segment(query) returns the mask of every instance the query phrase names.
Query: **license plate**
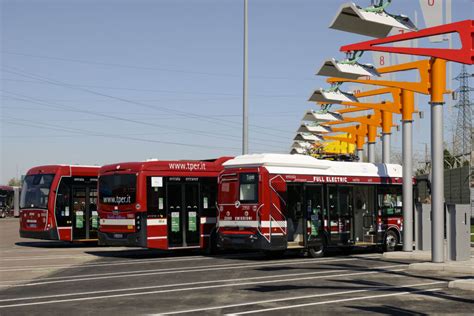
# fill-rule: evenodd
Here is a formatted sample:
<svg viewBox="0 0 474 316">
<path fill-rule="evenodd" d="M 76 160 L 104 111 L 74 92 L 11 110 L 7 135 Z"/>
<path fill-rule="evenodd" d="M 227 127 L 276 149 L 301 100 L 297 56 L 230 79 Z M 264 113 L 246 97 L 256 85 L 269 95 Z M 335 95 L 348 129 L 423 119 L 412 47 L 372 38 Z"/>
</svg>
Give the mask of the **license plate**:
<svg viewBox="0 0 474 316">
<path fill-rule="evenodd" d="M 119 239 L 123 238 L 123 234 L 113 234 L 113 238 Z"/>
</svg>

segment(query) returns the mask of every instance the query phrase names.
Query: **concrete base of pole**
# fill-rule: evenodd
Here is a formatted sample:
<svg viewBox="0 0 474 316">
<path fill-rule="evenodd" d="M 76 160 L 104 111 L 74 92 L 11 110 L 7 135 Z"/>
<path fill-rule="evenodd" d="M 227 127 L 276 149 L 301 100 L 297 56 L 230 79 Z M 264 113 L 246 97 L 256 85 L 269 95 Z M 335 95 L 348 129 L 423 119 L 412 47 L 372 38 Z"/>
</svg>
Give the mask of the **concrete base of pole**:
<svg viewBox="0 0 474 316">
<path fill-rule="evenodd" d="M 382 162 L 386 164 L 390 163 L 390 145 L 391 137 L 390 139 L 391 134 L 387 133 L 383 133 L 382 138 Z"/>
<path fill-rule="evenodd" d="M 402 136 L 403 182 L 403 191 L 402 195 L 403 203 L 403 233 L 403 251 L 408 252 L 413 252 L 413 187 L 412 172 L 413 168 L 412 163 L 412 151 L 413 147 L 412 140 L 412 121 L 402 121 Z"/>
<path fill-rule="evenodd" d="M 444 103 L 439 102 L 431 102 L 431 147 L 432 169 L 431 191 L 432 199 L 432 262 L 437 263 L 444 262 L 444 253 L 443 249 L 444 237 L 444 159 L 443 136 L 443 107 Z"/>
<path fill-rule="evenodd" d="M 368 143 L 368 162 L 371 163 L 375 163 L 375 143 Z"/>
</svg>

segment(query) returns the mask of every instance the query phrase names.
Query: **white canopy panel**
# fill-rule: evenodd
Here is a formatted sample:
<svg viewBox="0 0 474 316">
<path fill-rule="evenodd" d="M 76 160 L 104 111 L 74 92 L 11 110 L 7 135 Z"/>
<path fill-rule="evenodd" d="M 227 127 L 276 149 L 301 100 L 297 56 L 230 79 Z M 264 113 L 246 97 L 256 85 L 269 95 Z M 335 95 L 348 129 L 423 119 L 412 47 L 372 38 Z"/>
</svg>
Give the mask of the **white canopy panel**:
<svg viewBox="0 0 474 316">
<path fill-rule="evenodd" d="M 294 148 L 301 148 L 308 149 L 312 147 L 312 143 L 303 141 L 295 141 L 292 146 Z"/>
<path fill-rule="evenodd" d="M 319 122 L 331 122 L 344 120 L 341 114 L 334 112 L 326 112 L 322 113 L 317 111 L 312 110 L 308 110 L 305 114 L 302 120 L 304 121 Z"/>
<path fill-rule="evenodd" d="M 416 27 L 408 17 L 404 16 L 393 16 L 383 12 L 379 13 L 366 11 L 352 3 L 348 3 L 341 6 L 335 18 L 330 25 L 330 28 L 353 33 L 379 38 L 383 38 L 388 36 L 393 27 L 395 27 L 406 30 L 415 31 Z"/>
<path fill-rule="evenodd" d="M 332 131 L 330 127 L 323 126 L 319 125 L 313 125 L 305 123 L 301 125 L 297 131 L 299 133 L 327 133 Z"/>
<path fill-rule="evenodd" d="M 309 133 L 299 133 L 295 136 L 294 140 L 297 141 L 310 141 L 314 142 L 317 141 L 321 141 L 324 139 L 320 136 Z"/>
<path fill-rule="evenodd" d="M 309 101 L 318 102 L 332 103 L 353 102 L 358 102 L 358 100 L 353 94 L 340 91 L 326 91 L 322 89 L 318 89 L 320 90 L 315 90 L 309 99 Z"/>
<path fill-rule="evenodd" d="M 357 63 L 353 64 L 343 63 L 338 62 L 334 59 L 332 59 L 324 62 L 323 64 L 317 73 L 317 75 L 324 76 L 341 78 L 352 79 L 356 79 L 363 76 L 369 76 L 371 77 L 376 76 L 380 76 L 377 70 L 373 65 L 369 64 L 361 64 Z"/>
</svg>

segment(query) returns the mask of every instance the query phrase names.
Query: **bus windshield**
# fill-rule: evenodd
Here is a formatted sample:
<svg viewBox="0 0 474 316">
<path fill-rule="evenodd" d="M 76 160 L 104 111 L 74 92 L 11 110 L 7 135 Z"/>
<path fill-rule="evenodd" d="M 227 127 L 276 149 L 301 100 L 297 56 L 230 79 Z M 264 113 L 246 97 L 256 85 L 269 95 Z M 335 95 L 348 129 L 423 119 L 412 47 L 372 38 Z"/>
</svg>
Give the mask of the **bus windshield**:
<svg viewBox="0 0 474 316">
<path fill-rule="evenodd" d="M 100 202 L 106 204 L 114 204 L 118 205 L 123 204 L 130 204 L 135 202 L 136 198 L 136 174 L 115 174 L 113 175 L 100 176 L 99 181 L 99 192 Z"/>
<path fill-rule="evenodd" d="M 51 186 L 55 175 L 53 174 L 37 174 L 35 175 L 29 175 L 25 177 L 22 188 L 20 202 L 20 208 L 34 208 L 47 209 L 48 205 L 48 199 Z"/>
</svg>

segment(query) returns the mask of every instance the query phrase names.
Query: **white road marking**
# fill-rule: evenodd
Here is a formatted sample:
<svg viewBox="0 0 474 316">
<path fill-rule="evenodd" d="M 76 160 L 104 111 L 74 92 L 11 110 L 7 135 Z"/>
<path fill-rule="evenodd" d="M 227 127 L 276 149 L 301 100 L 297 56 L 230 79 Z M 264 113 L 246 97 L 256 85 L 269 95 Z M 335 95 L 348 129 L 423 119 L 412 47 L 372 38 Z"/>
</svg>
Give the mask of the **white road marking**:
<svg viewBox="0 0 474 316">
<path fill-rule="evenodd" d="M 30 256 L 14 257 L 0 258 L 0 261 L 22 261 L 41 260 L 64 259 L 87 258 L 94 258 L 97 256 L 91 255 L 54 255 L 50 256 Z"/>
<path fill-rule="evenodd" d="M 232 283 L 230 284 L 208 285 L 196 287 L 192 287 L 162 290 L 139 292 L 108 295 L 90 296 L 79 298 L 70 298 L 55 300 L 38 302 L 22 303 L 6 305 L 0 305 L 0 309 L 5 308 L 38 305 L 64 303 L 62 302 L 69 303 L 75 301 L 84 301 L 100 299 L 114 298 L 136 296 L 164 293 L 180 292 L 185 291 L 192 291 L 226 287 L 245 286 L 249 285 L 279 283 L 293 281 L 301 281 L 325 278 L 338 278 L 357 275 L 364 275 L 382 273 L 381 271 L 370 271 L 366 272 L 359 272 L 342 274 L 320 275 L 308 277 L 299 277 L 287 279 L 269 280 L 265 281 Z M 176 286 L 180 286 L 178 283 L 173 285 L 164 285 L 153 287 L 156 288 L 160 288 Z M 407 269 L 405 268 L 399 269 L 388 270 L 391 272 L 402 271 Z M 94 292 L 85 292 L 80 295 L 88 295 Z M 123 291 L 131 291 L 134 289 L 132 288 L 120 290 Z M 401 266 L 402 265 L 388 266 L 385 268 Z M 192 283 L 183 283 L 183 285 L 192 285 Z M 107 290 L 108 294 L 114 290 Z M 232 279 L 238 281 L 243 279 Z M 204 282 L 214 282 L 212 281 L 201 281 Z M 318 273 L 328 273 L 326 271 Z M 254 277 L 258 279 L 263 277 Z M 21 300 L 25 300 L 29 298 L 24 298 Z M 2 300 L 1 303 L 8 300 Z M 335 271 L 340 272 L 340 269 Z M 228 281 L 220 281 L 223 282 L 230 282 Z M 313 272 L 314 275 L 317 272 Z"/>
<path fill-rule="evenodd" d="M 296 305 L 279 307 L 271 308 L 256 310 L 242 312 L 229 314 L 227 315 L 239 315 L 259 313 L 278 310 L 298 308 L 302 307 L 322 305 L 326 304 L 346 302 L 351 301 L 364 300 L 376 298 L 381 298 L 385 297 L 398 296 L 409 294 L 421 293 L 426 292 L 430 292 L 442 290 L 442 288 L 435 288 L 433 289 L 429 289 L 413 291 L 409 291 L 394 293 L 368 296 L 351 298 L 335 300 L 320 302 L 301 304 Z M 396 286 L 391 288 L 397 288 Z"/>
<path fill-rule="evenodd" d="M 84 295 L 117 292 L 140 290 L 161 288 L 183 286 L 218 283 L 238 281 L 253 280 L 285 277 L 315 275 L 326 273 L 342 272 L 351 271 L 346 269 L 344 270 L 330 270 L 315 272 L 298 273 L 275 275 L 255 277 L 233 279 L 219 280 L 214 280 L 193 282 L 173 284 L 164 285 L 156 286 L 148 286 L 132 288 L 128 288 L 107 290 L 91 291 L 85 292 L 71 293 L 52 295 L 43 296 L 29 297 L 6 299 L 0 300 L 0 302 L 20 301 L 25 300 L 42 299 L 56 297 L 60 297 L 79 296 Z"/>
<path fill-rule="evenodd" d="M 79 269 L 91 267 L 109 266 L 124 265 L 128 265 L 148 263 L 161 263 L 174 262 L 194 260 L 203 260 L 214 259 L 211 257 L 200 257 L 198 256 L 194 257 L 185 257 L 177 259 L 176 257 L 171 258 L 149 259 L 121 261 L 115 261 L 95 263 L 86 263 L 79 265 L 48 265 L 37 267 L 39 266 L 22 266 L 19 268 L 4 269 L 0 270 L 0 272 L 25 271 L 40 270 L 47 270 L 59 268 L 64 269 Z"/>
<path fill-rule="evenodd" d="M 291 301 L 298 300 L 313 298 L 317 298 L 340 295 L 348 294 L 352 294 L 373 291 L 377 291 L 387 289 L 398 288 L 415 287 L 433 285 L 437 284 L 448 283 L 445 281 L 440 281 L 436 282 L 424 283 L 399 286 L 373 286 L 369 289 L 352 290 L 322 294 L 302 295 L 304 296 L 291 297 L 276 299 L 256 301 L 236 304 L 225 305 L 193 309 L 178 311 L 156 314 L 154 315 L 169 315 L 189 313 L 201 312 L 213 310 L 218 310 L 230 308 L 247 306 L 270 303 Z"/>
<path fill-rule="evenodd" d="M 34 286 L 48 284 L 73 282 L 84 281 L 92 281 L 105 279 L 134 277 L 140 277 L 152 275 L 157 275 L 177 273 L 185 273 L 222 270 L 233 269 L 239 269 L 259 267 L 277 266 L 286 264 L 295 265 L 330 262 L 349 261 L 358 260 L 354 258 L 346 258 L 344 259 L 323 260 L 303 259 L 298 261 L 292 260 L 286 260 L 275 262 L 271 261 L 267 261 L 257 264 L 253 263 L 233 264 L 211 265 L 192 267 L 167 268 L 163 269 L 147 270 L 139 270 L 131 272 L 127 271 L 123 272 L 110 273 L 94 274 L 82 275 L 76 276 L 58 277 L 51 281 L 41 282 L 47 278 L 35 280 L 32 283 L 30 279 L 24 281 L 31 283 L 12 285 L 9 287 L 19 287 Z"/>
</svg>

